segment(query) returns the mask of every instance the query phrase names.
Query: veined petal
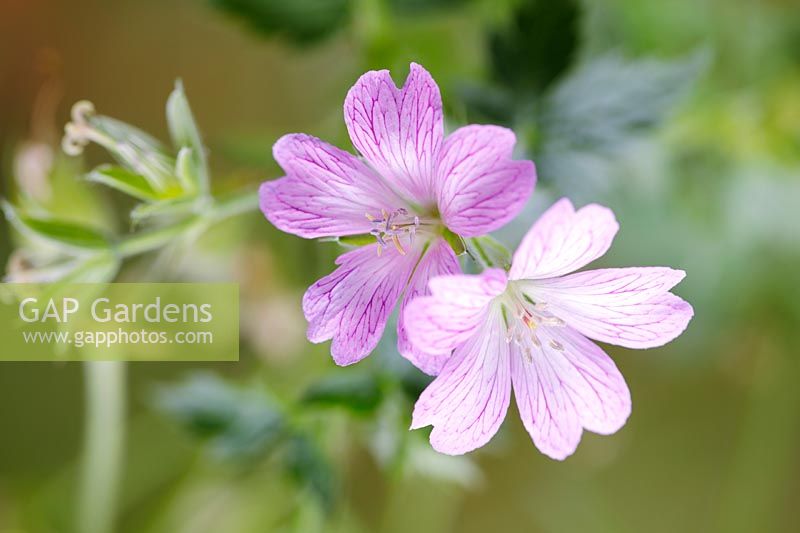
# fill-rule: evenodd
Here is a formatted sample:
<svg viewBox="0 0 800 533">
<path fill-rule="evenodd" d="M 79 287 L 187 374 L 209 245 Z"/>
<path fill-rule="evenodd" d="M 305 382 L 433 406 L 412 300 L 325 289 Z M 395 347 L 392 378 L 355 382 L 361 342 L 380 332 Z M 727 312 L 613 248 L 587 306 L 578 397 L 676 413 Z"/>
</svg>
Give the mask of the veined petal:
<svg viewBox="0 0 800 533">
<path fill-rule="evenodd" d="M 374 349 L 381 337 L 388 319 L 419 258 L 420 252 L 419 247 L 411 248 L 403 256 L 394 247 L 387 247 L 379 257 L 377 251 L 380 244 L 364 246 L 339 256 L 336 262 L 339 266 L 334 272 L 318 281 L 308 289 L 303 298 L 303 311 L 309 323 L 307 338 L 316 344 L 333 338 L 331 353 L 336 363 L 343 366 L 360 361 Z"/>
<path fill-rule="evenodd" d="M 559 328 L 545 327 L 535 330 L 541 346 L 529 359 L 518 353 L 511 354 L 511 371 L 515 397 L 521 418 L 534 443 L 540 451 L 554 459 L 563 460 L 574 452 L 580 440 L 583 429 L 602 434 L 612 434 L 624 425 L 631 411 L 630 393 L 624 379 L 611 359 L 596 345 L 569 327 Z"/>
<path fill-rule="evenodd" d="M 541 279 L 559 276 L 575 271 L 601 256 L 608 250 L 619 227 L 611 210 L 595 204 L 590 204 L 576 211 L 568 199 L 564 198 L 557 202 L 544 213 L 530 229 L 515 253 L 509 275 L 510 279 Z"/>
<path fill-rule="evenodd" d="M 458 346 L 473 336 L 486 320 L 487 308 L 492 299 L 504 291 L 507 283 L 505 272 L 500 269 L 489 269 L 478 275 L 460 275 L 436 277 L 430 280 L 429 285 L 432 295 L 417 298 L 408 304 L 403 315 L 410 342 L 417 349 L 444 359 Z"/>
<path fill-rule="evenodd" d="M 560 278 L 522 282 L 523 289 L 533 300 L 546 304 L 549 311 L 586 336 L 600 341 L 632 348 L 648 348 L 660 346 L 674 339 L 684 331 L 693 315 L 692 306 L 668 291 L 686 276 L 683 271 L 662 267 L 602 269 L 576 273 Z"/>
<path fill-rule="evenodd" d="M 473 125 L 459 128 L 444 140 L 436 176 L 437 201 L 443 222 L 455 233 L 465 236 L 477 236 L 499 229 L 517 215 L 529 198 L 536 180 L 536 172 L 533 162 L 525 160 L 516 161 L 511 159 L 516 139 L 513 131 L 503 127 L 488 125 Z"/>
<path fill-rule="evenodd" d="M 439 88 L 431 76 L 423 67 L 412 62 L 410 72 L 402 89 L 398 89 L 387 70 L 371 71 L 363 75 L 350 90 L 344 103 L 344 117 L 353 144 L 372 166 L 403 196 L 418 203 L 424 204 L 433 200 L 432 180 L 443 137 L 442 103 Z"/>
<path fill-rule="evenodd" d="M 283 137 L 276 142 L 273 148 L 274 157 L 287 174 L 284 178 L 263 183 L 259 192 L 261 209 L 270 222 L 281 230 L 307 238 L 361 234 L 369 232 L 372 226 L 366 215 L 380 216 L 382 208 L 390 212 L 404 204 L 369 167 L 353 155 L 328 144 L 314 137 L 302 134 L 290 134 Z"/>
<path fill-rule="evenodd" d="M 498 309 L 494 309 L 488 315 L 486 320 L 470 339 L 454 351 L 439 375 L 424 391 L 415 405 L 411 430 L 433 424 L 430 440 L 433 448 L 442 453 L 453 455 L 466 453 L 486 444 L 498 430 L 505 417 L 510 399 L 511 382 L 510 375 L 511 364 L 509 344 L 505 341 L 502 316 Z"/>
<path fill-rule="evenodd" d="M 440 371 L 447 359 L 449 352 L 443 353 L 438 352 L 434 353 L 428 352 L 424 349 L 424 343 L 418 348 L 409 340 L 406 322 L 406 311 L 410 303 L 422 296 L 429 295 L 428 283 L 431 278 L 438 276 L 460 273 L 461 269 L 457 258 L 451 248 L 444 239 L 437 238 L 431 244 L 420 260 L 405 291 L 401 305 L 398 322 L 398 348 L 399 352 L 421 370 L 430 375 L 437 375 Z"/>
</svg>

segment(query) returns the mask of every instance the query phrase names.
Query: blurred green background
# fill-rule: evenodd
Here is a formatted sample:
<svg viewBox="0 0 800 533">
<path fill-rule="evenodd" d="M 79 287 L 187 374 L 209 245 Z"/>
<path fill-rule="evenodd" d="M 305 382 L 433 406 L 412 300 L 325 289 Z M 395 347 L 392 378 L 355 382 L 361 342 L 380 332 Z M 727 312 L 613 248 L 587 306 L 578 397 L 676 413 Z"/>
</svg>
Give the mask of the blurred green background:
<svg viewBox="0 0 800 533">
<path fill-rule="evenodd" d="M 308 132 L 350 150 L 340 105 L 349 87 L 367 69 L 388 67 L 401 83 L 411 60 L 426 66 L 442 88 L 448 130 L 470 122 L 506 123 L 518 132 L 520 157 L 532 157 L 540 170 L 537 191 L 523 214 L 496 236 L 512 246 L 551 201 L 566 194 L 579 204 L 595 201 L 614 208 L 622 228 L 604 266 L 669 265 L 689 272 L 677 292 L 694 305 L 697 314 L 684 335 L 666 347 L 643 352 L 607 347 L 630 385 L 635 408 L 627 426 L 610 438 L 586 434 L 576 454 L 560 464 L 537 453 L 512 407 L 500 434 L 485 448 L 459 459 L 437 455 L 427 445 L 427 429 L 408 433 L 412 403 L 427 378 L 400 360 L 389 333 L 376 354 L 353 368 L 337 369 L 323 347 L 308 344 L 300 304 L 305 287 L 332 269 L 337 244 L 309 242 L 278 232 L 256 212 L 219 224 L 197 241 L 127 262 L 118 277 L 127 281 L 232 280 L 241 283 L 241 361 L 235 365 L 131 364 L 128 369 L 126 432 L 115 530 L 126 533 L 243 533 L 272 531 L 797 532 L 800 489 L 800 187 L 800 7 L 794 0 L 171 0 L 68 1 L 0 0 L 0 168 L 4 198 L 31 197 L 66 218 L 127 233 L 129 201 L 80 177 L 110 156 L 93 146 L 80 158 L 67 158 L 58 147 L 72 102 L 89 98 L 99 111 L 167 139 L 164 102 L 180 77 L 209 150 L 213 192 L 224 193 L 281 176 L 270 147 L 284 132 Z M 85 416 L 84 371 L 78 363 L 0 365 L 0 533 L 81 533 L 77 520 Z M 0 226 L 0 253 L 11 274 L 25 272 L 18 239 L 5 221 Z"/>
</svg>

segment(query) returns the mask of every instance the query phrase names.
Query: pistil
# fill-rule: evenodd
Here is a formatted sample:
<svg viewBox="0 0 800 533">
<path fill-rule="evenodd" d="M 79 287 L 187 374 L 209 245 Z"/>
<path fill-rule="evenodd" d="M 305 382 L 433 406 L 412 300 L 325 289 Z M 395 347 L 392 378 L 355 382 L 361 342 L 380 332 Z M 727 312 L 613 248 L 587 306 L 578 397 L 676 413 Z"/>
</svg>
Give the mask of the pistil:
<svg viewBox="0 0 800 533">
<path fill-rule="evenodd" d="M 541 326 L 558 327 L 565 327 L 564 321 L 549 312 L 546 302 L 534 302 L 520 292 L 517 288 L 509 287 L 509 298 L 506 303 L 510 316 L 517 319 L 509 321 L 506 339 L 507 344 L 513 342 L 520 350 L 527 361 L 532 363 L 532 353 L 534 349 L 541 349 L 542 344 L 536 332 Z M 556 351 L 563 351 L 563 345 L 552 338 L 547 344 Z"/>
<path fill-rule="evenodd" d="M 407 253 L 400 239 L 403 236 L 408 235 L 409 239 L 409 244 L 413 244 L 414 238 L 418 229 L 423 225 L 420 221 L 419 216 L 409 214 L 408 210 L 404 208 L 398 208 L 390 213 L 386 209 L 382 209 L 380 218 L 376 217 L 369 213 L 365 214 L 366 218 L 372 223 L 372 228 L 369 233 L 374 236 L 379 244 L 377 251 L 379 257 L 382 253 L 384 248 L 388 247 L 390 242 L 395 247 L 399 254 L 404 255 Z"/>
</svg>

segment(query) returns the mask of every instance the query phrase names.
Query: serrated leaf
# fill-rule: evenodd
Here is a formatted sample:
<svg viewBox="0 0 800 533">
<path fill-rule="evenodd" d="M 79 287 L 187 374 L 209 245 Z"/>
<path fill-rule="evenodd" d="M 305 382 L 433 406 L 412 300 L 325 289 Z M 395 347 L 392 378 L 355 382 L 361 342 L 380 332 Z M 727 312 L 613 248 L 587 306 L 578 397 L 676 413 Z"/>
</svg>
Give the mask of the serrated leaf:
<svg viewBox="0 0 800 533">
<path fill-rule="evenodd" d="M 327 376 L 311 385 L 302 396 L 301 402 L 308 405 L 327 406 L 340 406 L 356 412 L 370 412 L 378 406 L 382 399 L 382 392 L 376 377 L 372 375 L 349 372 Z"/>
<path fill-rule="evenodd" d="M 230 384 L 211 374 L 198 374 L 177 385 L 159 387 L 154 398 L 154 404 L 160 411 L 174 420 L 188 432 L 196 437 L 207 439 L 211 452 L 225 459 L 254 459 L 271 451 L 286 434 L 287 427 L 283 415 L 272 400 L 258 388 L 241 388 Z"/>
<path fill-rule="evenodd" d="M 543 101 L 540 126 L 547 143 L 560 147 L 566 146 L 585 151 L 611 151 L 628 141 L 660 124 L 687 93 L 707 64 L 709 55 L 702 51 L 680 60 L 666 61 L 652 59 L 629 61 L 618 55 L 609 55 L 591 61 L 578 68 L 560 83 Z"/>
<path fill-rule="evenodd" d="M 85 178 L 89 181 L 102 184 L 126 194 L 147 202 L 155 201 L 159 199 L 159 195 L 152 187 L 146 178 L 121 167 L 105 165 L 90 172 Z"/>
<path fill-rule="evenodd" d="M 618 55 L 604 56 L 584 64 L 564 78 L 542 102 L 538 124 L 540 143 L 534 148 L 540 177 L 556 184 L 558 191 L 579 202 L 597 201 L 611 186 L 617 173 L 611 166 L 628 144 L 639 140 L 662 125 L 690 90 L 708 62 L 708 56 L 703 50 L 681 59 L 669 61 L 651 59 L 639 60 L 627 60 Z"/>
<path fill-rule="evenodd" d="M 197 192 L 204 194 L 208 191 L 209 177 L 205 148 L 183 88 L 182 82 L 178 81 L 175 88 L 168 98 L 166 109 L 168 126 L 173 143 L 180 151 L 177 164 L 178 170 L 178 177 L 185 189 L 190 192 Z M 183 150 L 189 148 L 188 154 Z M 184 162 L 180 161 L 183 154 Z"/>
<path fill-rule="evenodd" d="M 29 216 L 18 212 L 10 203 L 4 201 L 2 205 L 7 219 L 21 233 L 26 236 L 69 251 L 97 251 L 109 248 L 109 241 L 103 234 L 93 228 L 66 221 Z"/>
<path fill-rule="evenodd" d="M 307 489 L 316 499 L 324 510 L 329 512 L 332 508 L 335 500 L 335 478 L 333 468 L 314 441 L 302 434 L 295 434 L 288 443 L 287 450 L 284 458 L 286 470 L 298 484 Z"/>
</svg>

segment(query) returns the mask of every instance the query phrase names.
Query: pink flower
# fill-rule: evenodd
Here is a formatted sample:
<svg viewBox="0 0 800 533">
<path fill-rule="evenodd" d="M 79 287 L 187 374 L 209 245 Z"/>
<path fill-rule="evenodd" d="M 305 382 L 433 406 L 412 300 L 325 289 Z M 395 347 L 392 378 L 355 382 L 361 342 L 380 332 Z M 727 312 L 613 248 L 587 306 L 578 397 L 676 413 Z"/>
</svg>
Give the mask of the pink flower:
<svg viewBox="0 0 800 533">
<path fill-rule="evenodd" d="M 619 227 L 610 209 L 590 204 L 576 212 L 568 199 L 562 199 L 550 208 L 529 231 L 514 256 L 510 272 L 492 268 L 479 275 L 445 275 L 430 280 L 431 295 L 417 298 L 404 311 L 409 338 L 416 348 L 446 360 L 441 372 L 422 394 L 414 408 L 412 429 L 433 425 L 430 441 L 435 449 L 446 454 L 462 454 L 486 444 L 497 431 L 509 406 L 512 384 L 520 416 L 537 449 L 555 459 L 564 459 L 575 451 L 584 429 L 601 434 L 612 434 L 623 426 L 631 411 L 630 393 L 622 375 L 605 352 L 586 337 L 631 348 L 648 348 L 663 345 L 683 332 L 694 313 L 690 304 L 668 291 L 685 277 L 685 272 L 662 267 L 612 268 L 572 273 L 607 252 Z"/>
<path fill-rule="evenodd" d="M 359 361 L 373 350 L 382 334 L 389 316 L 404 292 L 403 305 L 415 296 L 427 294 L 427 282 L 432 276 L 460 272 L 457 257 L 442 237 L 444 228 L 463 236 L 477 236 L 500 228 L 520 211 L 533 189 L 536 173 L 532 162 L 511 160 L 516 138 L 511 130 L 495 126 L 472 125 L 460 128 L 444 139 L 441 94 L 429 72 L 413 63 L 403 89 L 397 89 L 387 70 L 366 72 L 349 91 L 344 106 L 344 116 L 351 140 L 363 159 L 304 134 L 289 134 L 277 141 L 272 152 L 287 176 L 261 185 L 260 206 L 269 221 L 282 230 L 307 238 L 373 234 L 376 242 L 345 253 L 337 259 L 338 269 L 308 288 L 302 307 L 309 323 L 308 339 L 317 343 L 332 339 L 331 353 L 336 363 L 344 366 Z M 426 372 L 437 373 L 442 360 L 410 347 L 402 314 L 398 327 L 400 352 Z"/>
</svg>

